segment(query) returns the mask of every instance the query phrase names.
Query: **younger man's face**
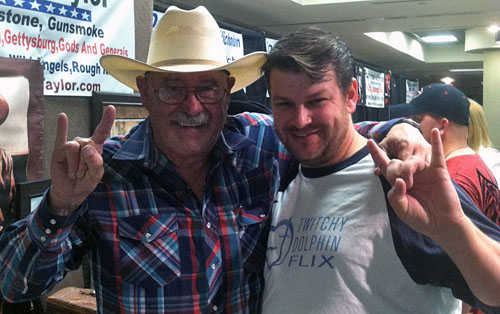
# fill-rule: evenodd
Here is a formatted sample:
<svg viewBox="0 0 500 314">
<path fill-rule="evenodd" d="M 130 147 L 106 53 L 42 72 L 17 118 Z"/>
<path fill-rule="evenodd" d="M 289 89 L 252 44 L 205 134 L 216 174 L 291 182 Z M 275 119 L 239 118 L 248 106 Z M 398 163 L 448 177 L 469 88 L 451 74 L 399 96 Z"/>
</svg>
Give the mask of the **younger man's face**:
<svg viewBox="0 0 500 314">
<path fill-rule="evenodd" d="M 357 94 L 357 85 L 355 79 L 345 95 L 337 82 L 334 70 L 327 71 L 320 82 L 313 82 L 306 74 L 272 69 L 270 73 L 270 92 L 276 132 L 287 149 L 303 164 L 310 167 L 320 167 L 335 164 L 339 152 L 345 145 L 344 140 L 351 125 L 351 113 L 355 110 Z"/>
</svg>

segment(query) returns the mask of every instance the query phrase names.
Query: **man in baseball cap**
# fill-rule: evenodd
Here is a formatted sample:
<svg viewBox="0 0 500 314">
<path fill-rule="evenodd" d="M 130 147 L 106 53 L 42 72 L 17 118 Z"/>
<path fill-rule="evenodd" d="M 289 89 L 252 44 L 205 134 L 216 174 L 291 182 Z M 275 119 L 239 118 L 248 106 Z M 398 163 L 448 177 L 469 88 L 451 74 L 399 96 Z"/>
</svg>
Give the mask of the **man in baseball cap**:
<svg viewBox="0 0 500 314">
<path fill-rule="evenodd" d="M 391 117 L 400 117 L 405 116 L 411 118 L 420 124 L 424 137 L 429 141 L 432 128 L 438 128 L 442 141 L 448 170 L 452 179 L 461 186 L 483 213 L 498 224 L 500 215 L 500 193 L 494 176 L 479 155 L 467 145 L 470 102 L 463 92 L 453 86 L 445 84 L 432 84 L 423 87 L 422 92 L 408 103 L 389 107 Z"/>
</svg>

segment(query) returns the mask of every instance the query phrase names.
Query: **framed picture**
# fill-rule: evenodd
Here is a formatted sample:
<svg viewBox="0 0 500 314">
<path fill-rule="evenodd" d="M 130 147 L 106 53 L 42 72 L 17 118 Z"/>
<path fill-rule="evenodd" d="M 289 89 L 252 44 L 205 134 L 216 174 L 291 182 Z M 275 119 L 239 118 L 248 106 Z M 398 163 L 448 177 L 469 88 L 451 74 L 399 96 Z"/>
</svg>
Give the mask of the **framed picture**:
<svg viewBox="0 0 500 314">
<path fill-rule="evenodd" d="M 16 185 L 16 193 L 15 206 L 19 209 L 17 212 L 19 216 L 18 219 L 21 219 L 25 217 L 29 214 L 35 209 L 36 209 L 42 198 L 46 190 L 50 187 L 51 181 L 50 179 L 43 179 L 41 180 L 29 181 L 18 183 Z"/>
<path fill-rule="evenodd" d="M 43 100 L 43 85 L 44 79 L 43 68 L 38 60 L 7 58 L 0 57 L 0 96 L 2 96 L 2 109 L 0 131 L 2 135 L 0 139 L 0 147 L 4 148 L 12 157 L 26 155 L 26 164 L 22 165 L 27 180 L 38 180 L 43 178 L 43 156 L 42 152 L 43 136 L 44 103 Z"/>
<path fill-rule="evenodd" d="M 110 136 L 123 135 L 127 133 L 129 129 L 148 116 L 148 111 L 142 106 L 140 96 L 139 94 L 128 94 L 104 92 L 93 92 L 91 103 L 91 115 L 90 119 L 91 123 L 90 127 L 93 132 L 101 120 L 104 108 L 110 105 L 116 106 L 116 117 Z"/>
</svg>

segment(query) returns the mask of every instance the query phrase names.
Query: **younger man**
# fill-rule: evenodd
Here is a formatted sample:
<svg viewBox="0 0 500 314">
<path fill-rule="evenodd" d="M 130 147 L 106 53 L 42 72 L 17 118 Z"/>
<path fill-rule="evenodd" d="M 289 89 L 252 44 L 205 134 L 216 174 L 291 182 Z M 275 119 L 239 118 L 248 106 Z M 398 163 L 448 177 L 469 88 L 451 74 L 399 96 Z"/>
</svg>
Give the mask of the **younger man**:
<svg viewBox="0 0 500 314">
<path fill-rule="evenodd" d="M 500 245 L 482 234 L 474 224 L 498 240 L 500 231 L 459 192 L 464 201 L 460 204 L 445 169 L 439 138 L 435 131 L 433 153 L 430 167 L 423 161 L 412 158 L 406 163 L 384 159 L 376 150 L 377 163 L 389 181 L 373 176 L 374 162 L 368 152 L 367 141 L 355 132 L 351 117 L 356 105 L 357 83 L 353 76 L 352 56 L 344 43 L 328 32 L 315 28 L 306 28 L 285 36 L 275 45 L 263 67 L 263 71 L 269 82 L 276 133 L 285 146 L 301 163 L 296 173 L 287 180 L 283 180 L 275 203 L 266 261 L 263 313 L 452 313 L 460 310 L 460 303 L 454 296 L 489 311 L 500 311 L 500 302 L 495 292 L 500 286 L 500 276 L 492 265 L 500 266 L 499 257 Z M 390 183 L 395 185 L 389 196 L 394 208 L 388 202 L 385 196 L 390 188 Z M 406 186 L 415 199 L 405 194 Z M 470 266 L 471 259 L 476 261 L 475 269 Z M 405 182 L 396 178 L 404 174 Z"/>
</svg>

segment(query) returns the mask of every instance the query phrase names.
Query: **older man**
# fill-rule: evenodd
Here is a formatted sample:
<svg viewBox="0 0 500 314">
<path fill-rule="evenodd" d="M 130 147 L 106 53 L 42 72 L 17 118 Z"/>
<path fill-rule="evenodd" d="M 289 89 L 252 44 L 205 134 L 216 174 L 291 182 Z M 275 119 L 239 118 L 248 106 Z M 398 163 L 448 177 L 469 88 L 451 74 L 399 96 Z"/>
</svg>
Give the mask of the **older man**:
<svg viewBox="0 0 500 314">
<path fill-rule="evenodd" d="M 276 132 L 285 146 L 300 162 L 300 167 L 282 183 L 273 208 L 265 274 L 263 313 L 458 313 L 461 305 L 455 296 L 488 311 L 500 312 L 499 288 L 500 244 L 481 233 L 478 227 L 500 241 L 500 230 L 477 209 L 461 191 L 461 204 L 447 173 L 437 129 L 432 135 L 433 153 L 429 166 L 425 161 L 411 158 L 405 163 L 398 161 L 389 162 L 371 142 L 372 159 L 369 153 L 366 140 L 355 131 L 351 118 L 357 99 L 357 83 L 353 76 L 353 61 L 347 45 L 332 34 L 317 28 L 304 28 L 282 37 L 269 54 L 263 70 L 269 82 Z M 388 179 L 373 176 L 375 161 Z M 395 186 L 389 193 L 390 205 L 386 197 L 391 182 Z"/>
<path fill-rule="evenodd" d="M 187 12 L 170 6 L 153 32 L 147 63 L 117 56 L 105 56 L 101 61 L 104 68 L 117 79 L 140 92 L 143 105 L 149 112 L 149 118 L 135 127 L 124 137 L 115 138 L 104 143 L 115 116 L 114 108 L 107 109 L 91 140 L 67 141 L 67 117 L 63 114 L 59 117 L 55 147 L 51 164 L 52 186 L 45 201 L 33 215 L 7 228 L 0 244 L 0 274 L 3 296 L 10 301 L 28 299 L 44 293 L 60 281 L 68 270 L 76 269 L 85 253 L 90 251 L 93 263 L 93 275 L 99 313 L 165 313 L 258 312 L 263 283 L 262 273 L 267 235 L 266 223 L 280 171 L 286 167 L 287 154 L 281 154 L 270 116 L 249 114 L 225 120 L 231 91 L 242 89 L 260 77 L 260 67 L 265 60 L 265 53 L 253 53 L 227 65 L 218 25 L 204 6 Z"/>
</svg>

